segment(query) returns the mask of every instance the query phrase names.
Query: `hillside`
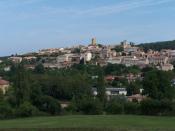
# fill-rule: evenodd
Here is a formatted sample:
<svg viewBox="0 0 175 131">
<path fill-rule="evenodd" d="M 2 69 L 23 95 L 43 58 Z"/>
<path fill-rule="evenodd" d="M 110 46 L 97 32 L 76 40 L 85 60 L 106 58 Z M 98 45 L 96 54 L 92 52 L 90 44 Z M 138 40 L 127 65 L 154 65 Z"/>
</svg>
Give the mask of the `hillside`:
<svg viewBox="0 0 175 131">
<path fill-rule="evenodd" d="M 144 43 L 137 45 L 142 48 L 146 51 L 150 49 L 157 50 L 155 51 L 160 51 L 162 49 L 174 49 L 175 51 L 175 40 L 171 41 L 165 41 L 159 42 L 145 43 Z"/>
</svg>

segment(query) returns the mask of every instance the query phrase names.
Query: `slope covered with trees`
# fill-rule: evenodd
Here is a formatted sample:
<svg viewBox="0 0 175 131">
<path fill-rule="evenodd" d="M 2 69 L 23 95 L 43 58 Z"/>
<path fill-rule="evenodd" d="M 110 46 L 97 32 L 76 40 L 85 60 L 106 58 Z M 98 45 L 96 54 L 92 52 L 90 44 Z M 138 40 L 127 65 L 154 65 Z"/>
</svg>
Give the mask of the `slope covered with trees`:
<svg viewBox="0 0 175 131">
<path fill-rule="evenodd" d="M 0 119 L 23 117 L 47 115 L 80 114 L 96 115 L 97 114 L 132 114 L 155 115 L 175 115 L 175 87 L 171 84 L 171 80 L 173 79 L 175 75 L 173 71 L 169 72 L 165 72 L 154 69 L 155 68 L 140 69 L 136 66 L 131 67 L 127 67 L 123 65 L 109 64 L 103 67 L 96 65 L 85 65 L 81 64 L 75 65 L 69 68 L 59 69 L 50 69 L 44 68 L 42 64 L 36 65 L 35 70 L 26 69 L 22 63 L 20 64 L 11 64 L 11 71 L 7 72 L 0 72 L 1 76 L 2 76 L 11 82 L 8 92 L 4 96 L 1 92 L 0 97 Z M 144 90 L 143 94 L 149 97 L 140 103 L 137 101 L 129 102 L 125 96 L 117 96 L 107 100 L 107 96 L 105 92 L 107 86 L 112 86 L 116 88 L 120 87 L 127 88 L 128 95 L 133 95 L 138 93 L 142 87 Z M 125 76 L 121 79 L 115 79 L 113 82 L 109 83 L 106 81 L 105 76 L 112 75 L 120 76 L 121 75 L 126 75 L 129 73 L 135 74 L 142 73 L 144 76 L 143 80 L 139 79 L 130 83 L 128 81 Z M 95 98 L 92 91 L 92 87 L 96 87 L 98 93 Z M 61 102 L 67 102 L 70 104 L 65 108 L 61 108 Z"/>
<path fill-rule="evenodd" d="M 174 51 L 175 47 L 175 40 L 171 41 L 167 41 L 157 42 L 146 43 L 142 43 L 138 45 L 140 47 L 146 51 L 150 49 L 154 50 L 159 51 L 163 49 L 173 49 Z"/>
</svg>

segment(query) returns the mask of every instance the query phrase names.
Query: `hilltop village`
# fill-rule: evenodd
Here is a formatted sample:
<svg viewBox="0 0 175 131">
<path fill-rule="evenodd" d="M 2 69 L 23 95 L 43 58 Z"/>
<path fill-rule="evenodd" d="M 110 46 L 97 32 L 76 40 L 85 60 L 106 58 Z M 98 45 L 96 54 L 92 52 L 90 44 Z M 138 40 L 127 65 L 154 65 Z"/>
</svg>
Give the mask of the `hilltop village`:
<svg viewBox="0 0 175 131">
<path fill-rule="evenodd" d="M 175 59 L 175 50 L 168 50 L 164 49 L 160 51 L 149 50 L 146 52 L 142 49 L 138 47 L 134 43 L 125 41 L 121 42 L 121 44 L 116 46 L 117 45 L 105 45 L 97 44 L 96 40 L 97 39 L 93 38 L 91 43 L 87 46 L 85 46 L 81 45 L 69 48 L 58 48 L 44 49 L 37 51 L 39 52 L 30 53 L 23 55 L 20 56 L 16 55 L 9 57 L 9 61 L 10 60 L 15 63 L 19 63 L 23 61 L 27 61 L 26 62 L 25 66 L 28 68 L 34 69 L 35 67 L 38 63 L 42 63 L 45 68 L 65 68 L 70 67 L 75 64 L 79 64 L 81 63 L 86 64 L 90 64 L 104 66 L 108 64 L 108 63 L 115 64 L 122 64 L 128 67 L 131 66 L 135 65 L 141 68 L 143 68 L 149 66 L 153 66 L 160 70 L 167 71 L 172 70 L 174 69 L 172 64 L 171 64 Z"/>
<path fill-rule="evenodd" d="M 175 111 L 173 107 L 175 95 L 175 70 L 174 72 L 175 51 L 173 48 L 157 50 L 149 49 L 145 50 L 142 46 L 130 42 L 124 41 L 117 45 L 105 45 L 99 44 L 95 38 L 92 38 L 91 43 L 87 46 L 81 45 L 68 48 L 59 48 L 43 49 L 36 52 L 28 53 L 21 55 L 12 55 L 8 57 L 0 57 L 0 95 L 5 103 L 8 103 L 9 106 L 17 109 L 14 115 L 16 118 L 20 113 L 20 116 L 25 116 L 27 111 L 29 111 L 28 116 L 36 115 L 31 113 L 28 109 L 32 110 L 36 108 L 39 111 L 51 114 L 58 114 L 66 112 L 72 113 L 97 114 L 105 113 L 116 114 L 129 113 L 134 114 L 157 115 L 166 112 L 166 115 Z M 168 102 L 170 104 L 163 105 Z"/>
</svg>

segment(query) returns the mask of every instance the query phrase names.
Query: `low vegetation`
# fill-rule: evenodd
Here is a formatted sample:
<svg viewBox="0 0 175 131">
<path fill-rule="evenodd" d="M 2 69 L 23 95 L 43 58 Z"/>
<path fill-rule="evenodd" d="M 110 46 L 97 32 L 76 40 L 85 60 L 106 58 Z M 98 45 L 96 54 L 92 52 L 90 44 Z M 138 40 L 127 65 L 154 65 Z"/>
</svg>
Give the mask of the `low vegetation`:
<svg viewBox="0 0 175 131">
<path fill-rule="evenodd" d="M 130 116 L 121 115 L 113 116 L 109 115 L 101 116 L 79 116 L 75 115 L 77 116 L 69 116 L 49 117 L 42 117 L 28 118 L 22 119 L 6 120 L 0 121 L 0 129 L 18 128 L 18 130 L 25 128 L 43 128 L 43 131 L 52 130 L 57 130 L 52 128 L 59 128 L 59 130 L 72 131 L 76 130 L 89 131 L 112 131 L 116 130 L 123 131 L 152 131 L 150 130 L 159 131 L 171 131 L 175 130 L 175 126 L 174 124 L 175 118 L 173 117 L 161 117 L 141 116 Z M 37 130 L 39 129 L 34 129 Z"/>
</svg>

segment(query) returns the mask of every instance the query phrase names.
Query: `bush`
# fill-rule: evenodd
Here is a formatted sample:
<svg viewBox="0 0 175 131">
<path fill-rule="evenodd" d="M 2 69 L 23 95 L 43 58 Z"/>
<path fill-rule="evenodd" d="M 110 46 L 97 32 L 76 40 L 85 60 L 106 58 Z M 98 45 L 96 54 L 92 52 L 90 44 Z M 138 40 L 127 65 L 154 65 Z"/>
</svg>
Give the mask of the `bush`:
<svg viewBox="0 0 175 131">
<path fill-rule="evenodd" d="M 170 115 L 173 115 L 174 117 L 175 113 L 175 102 L 173 102 L 172 105 L 172 112 L 171 110 Z"/>
<path fill-rule="evenodd" d="M 128 102 L 124 104 L 124 110 L 125 114 L 140 114 L 140 105 L 138 103 Z"/>
<path fill-rule="evenodd" d="M 0 119 L 4 119 L 13 117 L 13 111 L 9 104 L 4 102 L 1 102 L 0 105 Z"/>
<path fill-rule="evenodd" d="M 123 112 L 123 105 L 119 103 L 111 103 L 107 105 L 106 109 L 106 113 L 109 114 L 122 114 Z"/>
<path fill-rule="evenodd" d="M 60 114 L 61 110 L 61 106 L 59 102 L 57 100 L 50 96 L 43 96 L 40 101 L 40 105 L 39 103 L 38 108 L 42 111 L 49 113 L 52 115 Z"/>
<path fill-rule="evenodd" d="M 77 109 L 76 105 L 72 102 L 68 107 L 64 108 L 64 113 L 71 114 L 72 114 L 76 113 Z"/>
<path fill-rule="evenodd" d="M 173 105 L 174 103 L 169 100 L 162 100 L 161 103 L 161 107 L 163 115 L 165 115 L 170 114 L 168 113 L 173 111 Z"/>
<path fill-rule="evenodd" d="M 24 103 L 20 105 L 18 109 L 16 111 L 16 115 L 22 117 L 27 117 L 37 115 L 39 111 L 38 110 L 37 108 L 30 103 L 28 102 L 24 102 Z"/>
<path fill-rule="evenodd" d="M 147 115 L 166 115 L 171 114 L 172 111 L 173 113 L 173 103 L 171 101 L 167 100 L 160 100 L 162 101 L 158 100 L 148 99 L 141 102 L 141 110 L 142 114 Z"/>
<path fill-rule="evenodd" d="M 147 100 L 142 101 L 141 104 L 141 113 L 144 115 L 158 115 L 160 113 L 160 109 L 161 105 L 160 101 L 156 100 L 147 99 Z"/>
<path fill-rule="evenodd" d="M 122 114 L 124 111 L 124 106 L 125 100 L 122 99 L 118 97 L 117 98 L 110 100 L 106 106 L 106 108 L 105 109 L 107 114 Z"/>
<path fill-rule="evenodd" d="M 78 111 L 85 113 L 83 114 L 92 115 L 98 115 L 103 113 L 103 108 L 102 103 L 99 103 L 101 102 L 97 99 L 90 98 L 86 99 L 84 98 L 85 99 L 81 100 L 77 103 L 77 107 Z"/>
</svg>

